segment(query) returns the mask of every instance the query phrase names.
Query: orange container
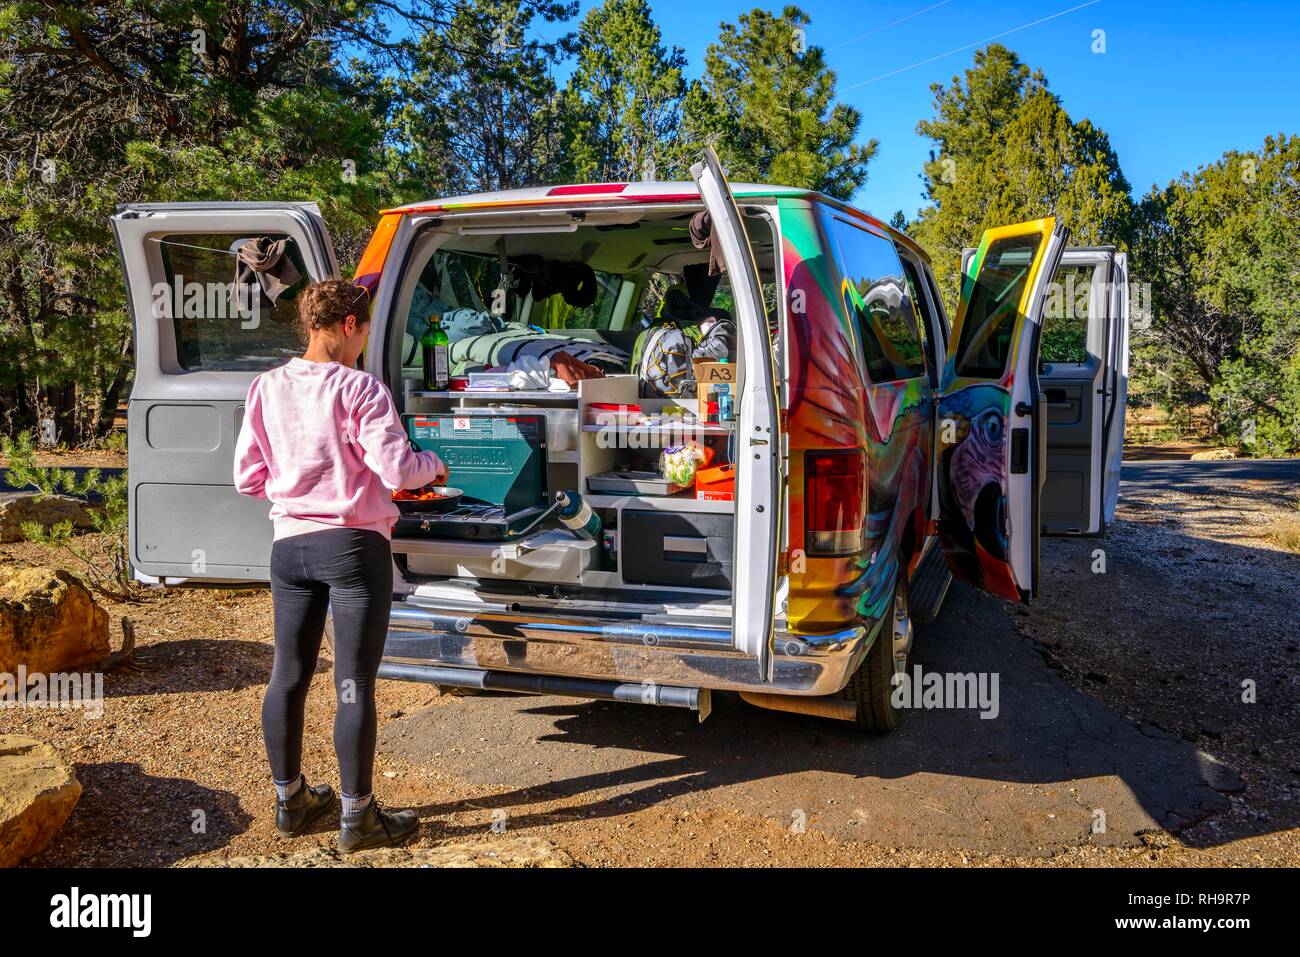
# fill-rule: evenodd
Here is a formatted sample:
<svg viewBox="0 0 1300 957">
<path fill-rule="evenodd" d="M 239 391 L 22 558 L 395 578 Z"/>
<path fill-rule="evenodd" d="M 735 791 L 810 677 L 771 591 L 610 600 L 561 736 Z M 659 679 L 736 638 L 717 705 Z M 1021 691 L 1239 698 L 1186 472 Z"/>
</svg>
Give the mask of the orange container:
<svg viewBox="0 0 1300 957">
<path fill-rule="evenodd" d="M 730 501 L 734 500 L 734 465 L 729 464 L 700 470 L 696 473 L 695 480 L 696 496 L 697 500 Z"/>
</svg>

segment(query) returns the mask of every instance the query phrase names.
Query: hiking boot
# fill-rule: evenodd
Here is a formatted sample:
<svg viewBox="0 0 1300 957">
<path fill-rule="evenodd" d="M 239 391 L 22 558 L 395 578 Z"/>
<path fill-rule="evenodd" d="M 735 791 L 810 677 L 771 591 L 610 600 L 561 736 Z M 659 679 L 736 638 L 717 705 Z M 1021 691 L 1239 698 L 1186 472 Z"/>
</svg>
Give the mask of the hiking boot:
<svg viewBox="0 0 1300 957">
<path fill-rule="evenodd" d="M 334 792 L 328 783 L 309 787 L 304 780 L 303 786 L 291 797 L 286 800 L 276 800 L 276 827 L 279 834 L 284 837 L 296 837 L 304 833 L 313 821 L 334 804 Z"/>
<path fill-rule="evenodd" d="M 415 834 L 419 826 L 419 821 L 413 809 L 388 812 L 380 809 L 376 800 L 372 799 L 363 811 L 342 817 L 338 843 L 340 852 L 346 854 L 366 849 L 382 847 L 396 847 Z"/>
</svg>

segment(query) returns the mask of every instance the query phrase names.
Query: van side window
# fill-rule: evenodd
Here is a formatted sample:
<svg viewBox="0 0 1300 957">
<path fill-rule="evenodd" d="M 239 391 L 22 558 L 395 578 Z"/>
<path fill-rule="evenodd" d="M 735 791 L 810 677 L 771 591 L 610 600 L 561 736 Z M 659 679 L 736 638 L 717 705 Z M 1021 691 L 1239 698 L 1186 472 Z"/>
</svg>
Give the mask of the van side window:
<svg viewBox="0 0 1300 957">
<path fill-rule="evenodd" d="M 1020 304 L 1034 259 L 1042 240 L 1040 235 L 1006 237 L 991 244 L 982 263 L 973 260 L 972 267 L 977 270 L 977 276 L 962 323 L 960 342 L 956 354 L 955 374 L 962 377 L 998 379 L 1002 377 L 1012 348 L 1012 338 Z"/>
<path fill-rule="evenodd" d="M 301 353 L 303 346 L 292 324 L 297 312 L 296 296 L 308 281 L 308 270 L 295 240 L 279 233 L 267 236 L 273 240 L 288 239 L 285 254 L 298 272 L 300 280 L 276 297 L 274 304 L 260 300 L 254 313 L 243 310 L 235 294 L 236 259 L 233 252 L 248 237 L 231 234 L 184 234 L 163 236 L 158 240 L 175 338 L 177 364 L 186 371 L 261 371 L 270 369 Z M 154 302 L 155 314 L 167 315 L 166 307 Z"/>
<path fill-rule="evenodd" d="M 1040 351 L 1040 363 L 1082 363 L 1088 360 L 1087 338 L 1089 325 L 1091 292 L 1095 269 L 1093 264 L 1079 265 L 1062 265 L 1056 272 L 1045 303 L 1044 320 Z"/>
<path fill-rule="evenodd" d="M 932 332 L 938 325 L 931 316 L 928 302 L 922 284 L 922 280 L 915 266 L 907 257 L 899 256 L 907 280 L 910 296 L 918 317 L 918 328 L 921 335 L 925 360 L 928 368 L 937 371 L 942 363 L 936 353 Z"/>
<path fill-rule="evenodd" d="M 856 319 L 868 374 L 872 382 L 880 383 L 918 377 L 925 374 L 924 348 L 904 270 L 892 242 L 836 217 L 833 221 L 842 275 L 847 281 L 843 291 L 846 308 Z"/>
</svg>

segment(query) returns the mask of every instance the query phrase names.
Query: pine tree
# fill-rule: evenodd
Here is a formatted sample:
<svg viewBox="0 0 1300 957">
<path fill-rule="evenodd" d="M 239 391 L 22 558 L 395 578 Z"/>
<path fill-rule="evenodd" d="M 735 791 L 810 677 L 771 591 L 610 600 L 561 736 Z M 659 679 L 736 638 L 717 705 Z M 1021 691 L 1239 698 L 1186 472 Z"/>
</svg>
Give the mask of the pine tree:
<svg viewBox="0 0 1300 957">
<path fill-rule="evenodd" d="M 835 73 L 827 67 L 821 47 L 806 45 L 805 33 L 812 20 L 796 6 L 787 6 L 779 17 L 759 9 L 741 15 L 738 24 L 722 23 L 718 42 L 707 48 L 703 78 L 690 87 L 686 101 L 687 141 L 714 143 L 732 181 L 755 181 L 815 189 L 846 200 L 866 182 L 868 165 L 875 153 L 879 142 L 855 143 L 862 118 L 857 110 L 835 100 Z"/>
<path fill-rule="evenodd" d="M 681 48 L 665 49 L 646 0 L 608 0 L 590 11 L 579 27 L 577 64 L 565 91 L 569 167 L 574 179 L 582 181 L 626 181 L 636 179 L 663 179 L 688 176 L 689 161 L 680 131 L 686 84 L 682 74 L 687 61 Z"/>
<path fill-rule="evenodd" d="M 956 310 L 962 247 L 974 246 L 985 228 L 1054 214 L 1071 229 L 1072 244 L 1129 244 L 1133 206 L 1127 184 L 1106 134 L 1088 120 L 1072 121 L 1040 71 L 1031 71 L 1011 50 L 996 44 L 975 53 L 974 66 L 948 85 L 933 84 L 935 115 L 918 123 L 918 132 L 935 142 L 923 174 L 930 205 L 921 210 L 912 235 L 930 252 L 941 291 L 950 310 Z"/>
<path fill-rule="evenodd" d="M 521 0 L 470 0 L 459 6 L 445 30 L 424 34 L 413 69 L 400 84 L 406 105 L 401 116 L 405 148 L 418 154 L 426 169 L 452 193 L 502 190 L 553 183 L 562 178 L 564 145 L 559 129 L 560 97 L 550 70 L 552 62 L 571 47 L 571 37 L 548 43 L 529 36 L 529 30 L 539 11 L 544 20 L 565 20 L 576 8 L 576 4 L 525 2 Z"/>
</svg>

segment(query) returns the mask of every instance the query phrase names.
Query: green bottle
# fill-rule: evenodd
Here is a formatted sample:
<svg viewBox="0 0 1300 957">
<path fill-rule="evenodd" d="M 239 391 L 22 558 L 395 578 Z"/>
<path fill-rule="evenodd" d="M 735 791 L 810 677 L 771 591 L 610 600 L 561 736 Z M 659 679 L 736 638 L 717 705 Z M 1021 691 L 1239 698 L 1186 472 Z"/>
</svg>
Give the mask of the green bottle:
<svg viewBox="0 0 1300 957">
<path fill-rule="evenodd" d="M 434 313 L 429 319 L 421 340 L 423 359 L 423 382 L 425 391 L 447 391 L 449 383 L 449 337 L 441 325 L 441 317 Z"/>
</svg>

